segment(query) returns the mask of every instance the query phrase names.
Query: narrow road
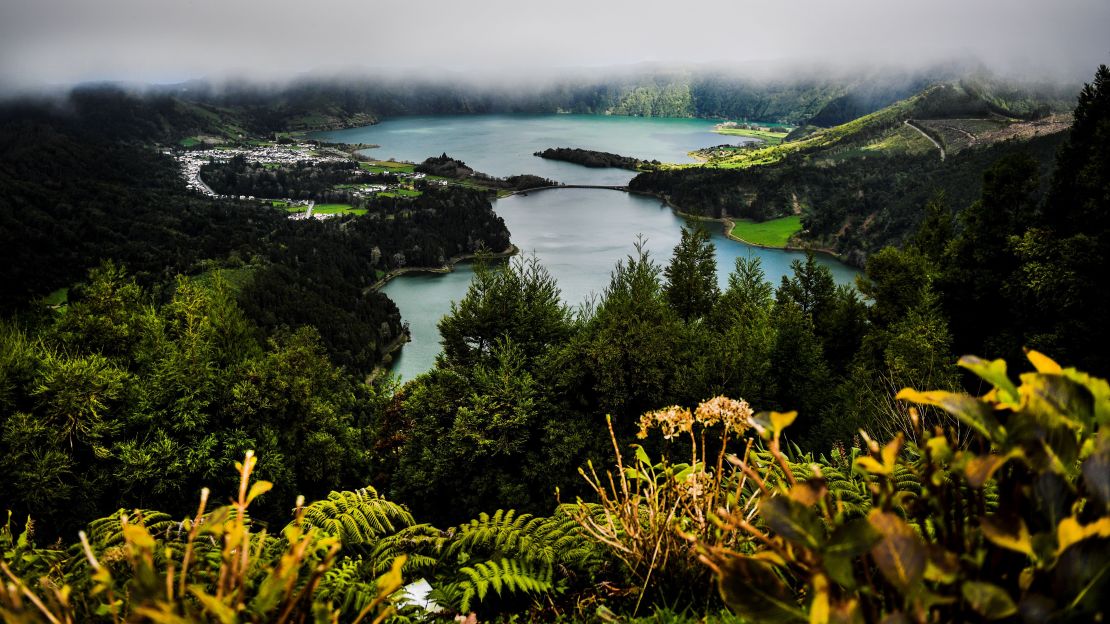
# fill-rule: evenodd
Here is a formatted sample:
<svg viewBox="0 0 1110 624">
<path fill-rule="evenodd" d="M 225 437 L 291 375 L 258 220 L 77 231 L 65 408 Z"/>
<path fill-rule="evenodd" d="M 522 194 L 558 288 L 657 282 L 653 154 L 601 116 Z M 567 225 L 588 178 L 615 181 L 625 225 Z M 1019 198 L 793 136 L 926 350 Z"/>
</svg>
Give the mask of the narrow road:
<svg viewBox="0 0 1110 624">
<path fill-rule="evenodd" d="M 219 197 L 219 195 L 212 190 L 202 179 L 199 170 L 194 177 L 195 183 L 200 187 L 210 196 L 215 197 Z"/>
<path fill-rule="evenodd" d="M 914 129 L 936 146 L 940 153 L 940 157 L 941 161 L 944 161 L 946 157 L 945 149 L 942 145 L 911 120 L 905 120 L 905 125 Z"/>
</svg>

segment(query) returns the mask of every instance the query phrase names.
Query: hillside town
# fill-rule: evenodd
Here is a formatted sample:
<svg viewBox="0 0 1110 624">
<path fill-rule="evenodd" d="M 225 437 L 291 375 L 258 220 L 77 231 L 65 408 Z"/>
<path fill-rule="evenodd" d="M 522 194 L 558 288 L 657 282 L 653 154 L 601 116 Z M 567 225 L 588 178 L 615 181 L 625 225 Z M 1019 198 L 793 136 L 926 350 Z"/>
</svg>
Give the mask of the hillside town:
<svg viewBox="0 0 1110 624">
<path fill-rule="evenodd" d="M 322 155 L 314 144 L 296 144 L 292 145 L 225 148 L 194 150 L 167 150 L 163 152 L 175 159 L 188 189 L 195 192 L 214 198 L 264 202 L 290 211 L 290 220 L 325 219 L 338 216 L 343 212 L 314 212 L 316 201 L 283 197 L 258 197 L 251 195 L 225 195 L 217 192 L 206 183 L 200 174 L 202 167 L 213 162 L 226 162 L 238 157 L 242 157 L 253 163 L 269 166 L 293 165 L 306 162 L 312 165 L 331 162 L 343 162 L 348 159 L 341 155 Z M 440 187 L 447 184 L 446 180 L 429 178 L 423 173 L 410 171 L 389 171 L 401 180 L 401 184 L 362 184 L 349 189 L 355 198 L 367 198 L 380 193 L 411 191 L 414 182 L 421 180 Z"/>
<path fill-rule="evenodd" d="M 317 153 L 314 144 L 297 144 L 288 146 L 262 146 L 247 148 L 223 148 L 199 150 L 165 150 L 167 154 L 175 158 L 179 165 L 187 186 L 191 190 L 213 197 L 223 197 L 214 191 L 200 178 L 199 173 L 202 166 L 211 162 L 227 161 L 240 155 L 249 161 L 264 164 L 293 164 L 306 161 L 314 165 L 326 162 L 343 162 L 345 158 L 338 156 L 324 156 Z M 240 199 L 254 199 L 254 197 L 240 197 Z"/>
</svg>

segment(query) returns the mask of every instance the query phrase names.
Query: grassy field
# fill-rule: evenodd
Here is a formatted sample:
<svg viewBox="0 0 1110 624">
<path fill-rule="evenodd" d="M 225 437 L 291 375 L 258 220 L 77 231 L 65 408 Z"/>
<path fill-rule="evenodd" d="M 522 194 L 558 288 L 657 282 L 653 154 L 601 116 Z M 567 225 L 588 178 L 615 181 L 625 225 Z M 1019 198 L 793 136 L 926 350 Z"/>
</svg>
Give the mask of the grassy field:
<svg viewBox="0 0 1110 624">
<path fill-rule="evenodd" d="M 789 132 L 772 132 L 761 130 L 717 126 L 714 130 L 715 133 L 723 135 L 741 136 L 759 138 L 769 145 L 779 145 L 783 140 Z"/>
<path fill-rule="evenodd" d="M 392 161 L 371 161 L 359 163 L 361 168 L 372 173 L 413 173 L 415 165 L 407 163 L 400 163 Z"/>
<path fill-rule="evenodd" d="M 202 142 L 196 137 L 187 137 L 180 140 L 179 145 L 184 148 L 190 148 L 196 146 Z"/>
<path fill-rule="evenodd" d="M 336 214 L 348 214 L 363 215 L 367 213 L 366 209 L 355 208 L 348 204 L 336 203 L 331 204 L 316 204 L 313 211 L 314 214 L 323 214 L 327 215 Z"/>
<path fill-rule="evenodd" d="M 680 168 L 708 166 L 726 168 L 744 168 L 775 163 L 792 154 L 810 154 L 835 148 L 861 148 L 871 140 L 861 140 L 861 137 L 870 137 L 876 128 L 890 129 L 888 133 L 897 132 L 902 121 L 911 116 L 915 106 L 932 91 L 926 91 L 854 120 L 831 128 L 822 129 L 803 139 L 775 145 L 766 145 L 753 149 L 737 150 L 720 159 L 715 159 L 707 163 L 671 165 L 667 168 Z"/>
<path fill-rule="evenodd" d="M 771 247 L 785 247 L 791 236 L 801 230 L 800 216 L 788 216 L 761 222 L 756 222 L 745 219 L 736 221 L 731 235 L 753 244 Z"/>
<path fill-rule="evenodd" d="M 367 213 L 367 210 L 363 208 L 356 208 L 348 204 L 342 203 L 321 204 L 319 203 L 314 206 L 313 213 L 330 215 L 333 214 L 352 214 L 361 216 Z M 271 202 L 272 207 L 283 209 L 290 213 L 301 213 L 307 211 L 307 206 L 302 204 L 297 204 L 284 201 L 275 201 Z"/>
<path fill-rule="evenodd" d="M 421 191 L 403 188 L 398 188 L 390 191 L 384 191 L 377 193 L 378 196 L 383 197 L 417 197 L 422 195 Z"/>
</svg>

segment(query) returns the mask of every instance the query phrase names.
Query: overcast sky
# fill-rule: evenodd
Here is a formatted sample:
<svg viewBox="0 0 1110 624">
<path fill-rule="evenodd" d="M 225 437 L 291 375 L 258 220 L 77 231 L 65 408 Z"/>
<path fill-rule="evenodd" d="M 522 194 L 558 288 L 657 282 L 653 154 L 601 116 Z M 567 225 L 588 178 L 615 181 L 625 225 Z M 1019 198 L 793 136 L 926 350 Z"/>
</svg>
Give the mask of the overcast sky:
<svg viewBox="0 0 1110 624">
<path fill-rule="evenodd" d="M 848 65 L 864 62 L 913 66 L 943 60 L 978 60 L 1001 71 L 1028 68 L 1036 74 L 1055 74 L 1067 79 L 1090 77 L 1097 63 L 1110 61 L 1110 0 L 736 0 L 691 1 L 621 0 L 0 0 L 0 84 L 10 88 L 95 80 L 173 82 L 194 78 L 242 75 L 272 81 L 312 71 L 359 68 L 419 68 L 491 73 L 615 66 L 647 62 L 672 64 L 824 61 Z"/>
</svg>

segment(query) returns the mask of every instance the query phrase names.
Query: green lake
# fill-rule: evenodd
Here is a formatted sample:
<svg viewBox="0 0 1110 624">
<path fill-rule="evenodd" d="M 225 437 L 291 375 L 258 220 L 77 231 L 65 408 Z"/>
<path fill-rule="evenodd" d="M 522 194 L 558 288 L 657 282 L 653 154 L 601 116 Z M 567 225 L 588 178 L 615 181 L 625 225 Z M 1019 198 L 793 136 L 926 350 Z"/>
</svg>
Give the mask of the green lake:
<svg viewBox="0 0 1110 624">
<path fill-rule="evenodd" d="M 382 146 L 370 152 L 377 157 L 416 161 L 445 152 L 480 171 L 499 176 L 530 172 L 570 184 L 625 184 L 635 173 L 616 169 L 593 169 L 533 157 L 532 153 L 550 147 L 580 147 L 669 162 L 689 162 L 686 152 L 701 147 L 746 141 L 742 138 L 712 134 L 713 121 L 574 115 L 491 115 L 399 118 L 368 127 L 322 133 L 315 136 L 329 141 L 370 143 Z M 603 292 L 615 263 L 631 253 L 638 235 L 642 235 L 653 258 L 664 266 L 678 241 L 684 220 L 656 199 L 616 191 L 595 189 L 554 189 L 496 200 L 494 207 L 508 227 L 513 243 L 527 253 L 534 253 L 559 282 L 565 301 L 574 306 Z M 409 322 L 412 338 L 394 362 L 393 371 L 406 381 L 431 368 L 440 349 L 436 323 L 465 292 L 474 273 L 465 263 L 449 274 L 407 274 L 390 281 L 382 290 L 396 302 L 405 321 Z M 716 247 L 719 279 L 723 287 L 737 257 L 759 256 L 768 280 L 776 285 L 795 259 L 804 259 L 803 253 L 756 248 L 726 238 L 720 223 L 707 223 Z M 851 283 L 858 270 L 821 255 L 818 260 L 831 268 L 838 283 Z"/>
</svg>

